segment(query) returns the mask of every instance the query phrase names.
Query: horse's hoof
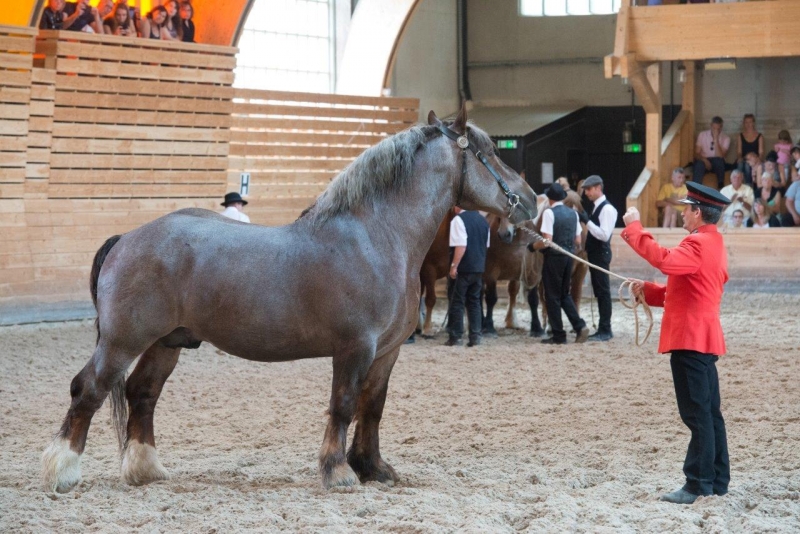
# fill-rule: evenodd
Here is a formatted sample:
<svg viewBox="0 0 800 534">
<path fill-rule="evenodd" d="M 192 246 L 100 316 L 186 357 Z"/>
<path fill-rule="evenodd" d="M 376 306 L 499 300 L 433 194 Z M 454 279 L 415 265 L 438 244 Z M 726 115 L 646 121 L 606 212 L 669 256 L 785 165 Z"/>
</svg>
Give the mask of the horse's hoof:
<svg viewBox="0 0 800 534">
<path fill-rule="evenodd" d="M 423 339 L 429 340 L 434 339 L 435 336 L 431 334 L 422 334 L 421 337 Z"/>
<path fill-rule="evenodd" d="M 531 330 L 529 334 L 530 337 L 538 338 L 543 336 L 545 333 L 544 329 L 538 329 L 534 330 Z"/>
<path fill-rule="evenodd" d="M 63 438 L 56 438 L 44 451 L 42 457 L 42 479 L 45 490 L 60 493 L 67 493 L 81 482 L 80 455 L 71 449 L 67 440 Z"/>
<path fill-rule="evenodd" d="M 148 444 L 143 444 L 132 439 L 127 445 L 123 453 L 122 464 L 121 470 L 123 479 L 127 484 L 135 486 L 143 485 L 158 481 L 169 480 L 170 476 L 159 461 L 156 449 Z"/>
<path fill-rule="evenodd" d="M 499 335 L 495 328 L 493 327 L 491 328 L 486 328 L 482 330 L 482 335 L 494 338 L 497 338 Z"/>
<path fill-rule="evenodd" d="M 334 487 L 351 487 L 359 485 L 359 479 L 348 463 L 343 463 L 338 465 L 337 465 L 327 472 L 323 471 L 322 476 L 322 484 L 325 489 L 330 489 Z"/>
<path fill-rule="evenodd" d="M 361 457 L 356 457 L 349 453 L 348 458 L 348 463 L 358 475 L 360 482 L 365 483 L 371 481 L 376 481 L 393 487 L 399 478 L 394 469 L 380 457 L 376 461 Z"/>
</svg>

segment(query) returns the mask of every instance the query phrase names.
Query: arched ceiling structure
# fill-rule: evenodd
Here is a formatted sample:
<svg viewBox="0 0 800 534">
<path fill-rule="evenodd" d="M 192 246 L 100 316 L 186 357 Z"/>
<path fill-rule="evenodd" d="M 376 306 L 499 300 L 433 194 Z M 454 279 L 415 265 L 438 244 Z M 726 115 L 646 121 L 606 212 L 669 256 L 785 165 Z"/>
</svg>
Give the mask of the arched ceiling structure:
<svg viewBox="0 0 800 534">
<path fill-rule="evenodd" d="M 379 96 L 384 88 L 388 86 L 397 47 L 407 23 L 421 0 L 360 0 L 353 16 L 342 61 L 338 75 L 337 93 Z M 197 29 L 197 42 L 229 46 L 235 45 L 253 0 L 191 0 L 196 12 L 194 18 Z M 21 26 L 37 26 L 42 11 L 46 5 L 46 0 L 13 0 L 0 11 L 0 25 Z M 144 13 L 160 0 L 138 0 Z M 91 0 L 95 6 L 99 0 Z"/>
</svg>

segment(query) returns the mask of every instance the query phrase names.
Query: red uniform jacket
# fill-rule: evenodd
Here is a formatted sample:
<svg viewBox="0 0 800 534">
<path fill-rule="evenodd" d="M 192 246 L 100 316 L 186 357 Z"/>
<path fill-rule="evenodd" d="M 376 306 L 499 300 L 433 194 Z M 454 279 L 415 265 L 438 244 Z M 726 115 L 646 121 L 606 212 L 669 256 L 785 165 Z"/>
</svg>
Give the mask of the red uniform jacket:
<svg viewBox="0 0 800 534">
<path fill-rule="evenodd" d="M 649 232 L 645 231 L 639 221 L 626 226 L 621 236 L 642 257 L 668 277 L 666 286 L 646 282 L 644 289 L 645 299 L 648 305 L 664 307 L 660 339 L 658 351 L 663 354 L 675 350 L 692 350 L 708 354 L 723 355 L 726 351 L 720 319 L 720 308 L 724 285 L 728 280 L 726 251 L 722 236 L 715 225 L 705 224 L 688 236 L 676 247 L 671 249 L 661 247 Z"/>
</svg>

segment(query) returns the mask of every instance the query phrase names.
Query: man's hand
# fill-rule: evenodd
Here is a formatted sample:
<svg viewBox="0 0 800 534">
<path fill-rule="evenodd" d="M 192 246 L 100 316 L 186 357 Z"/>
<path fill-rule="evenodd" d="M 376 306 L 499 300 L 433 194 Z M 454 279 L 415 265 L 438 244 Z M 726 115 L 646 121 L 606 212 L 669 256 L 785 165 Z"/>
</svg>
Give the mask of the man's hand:
<svg viewBox="0 0 800 534">
<path fill-rule="evenodd" d="M 794 214 L 792 214 L 793 219 L 795 226 L 800 226 L 800 215 Z"/>
<path fill-rule="evenodd" d="M 637 279 L 628 279 L 627 281 L 631 283 L 629 287 L 632 294 L 639 300 L 644 302 L 644 281 Z"/>
<path fill-rule="evenodd" d="M 449 277 L 454 280 L 457 278 L 457 266 L 453 265 L 452 264 L 450 269 L 449 276 Z"/>
<path fill-rule="evenodd" d="M 730 200 L 732 204 L 733 203 L 736 202 L 739 196 L 738 193 L 734 193 Z"/>
<path fill-rule="evenodd" d="M 625 224 L 627 226 L 636 221 L 640 221 L 640 215 L 637 208 L 631 206 L 626 212 L 623 217 L 623 221 Z"/>
<path fill-rule="evenodd" d="M 589 220 L 589 217 L 586 211 L 577 211 L 580 222 L 584 224 L 584 225 L 588 224 Z"/>
</svg>

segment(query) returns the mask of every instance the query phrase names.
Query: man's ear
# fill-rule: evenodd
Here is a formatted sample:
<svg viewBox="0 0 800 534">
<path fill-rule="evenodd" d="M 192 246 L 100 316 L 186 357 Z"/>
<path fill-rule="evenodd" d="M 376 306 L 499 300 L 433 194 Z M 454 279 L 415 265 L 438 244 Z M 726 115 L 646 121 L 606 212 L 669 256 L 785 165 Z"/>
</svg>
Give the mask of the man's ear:
<svg viewBox="0 0 800 534">
<path fill-rule="evenodd" d="M 464 101 L 458 114 L 453 124 L 452 129 L 456 132 L 462 134 L 466 133 L 467 120 L 467 116 L 466 101 Z"/>
</svg>

